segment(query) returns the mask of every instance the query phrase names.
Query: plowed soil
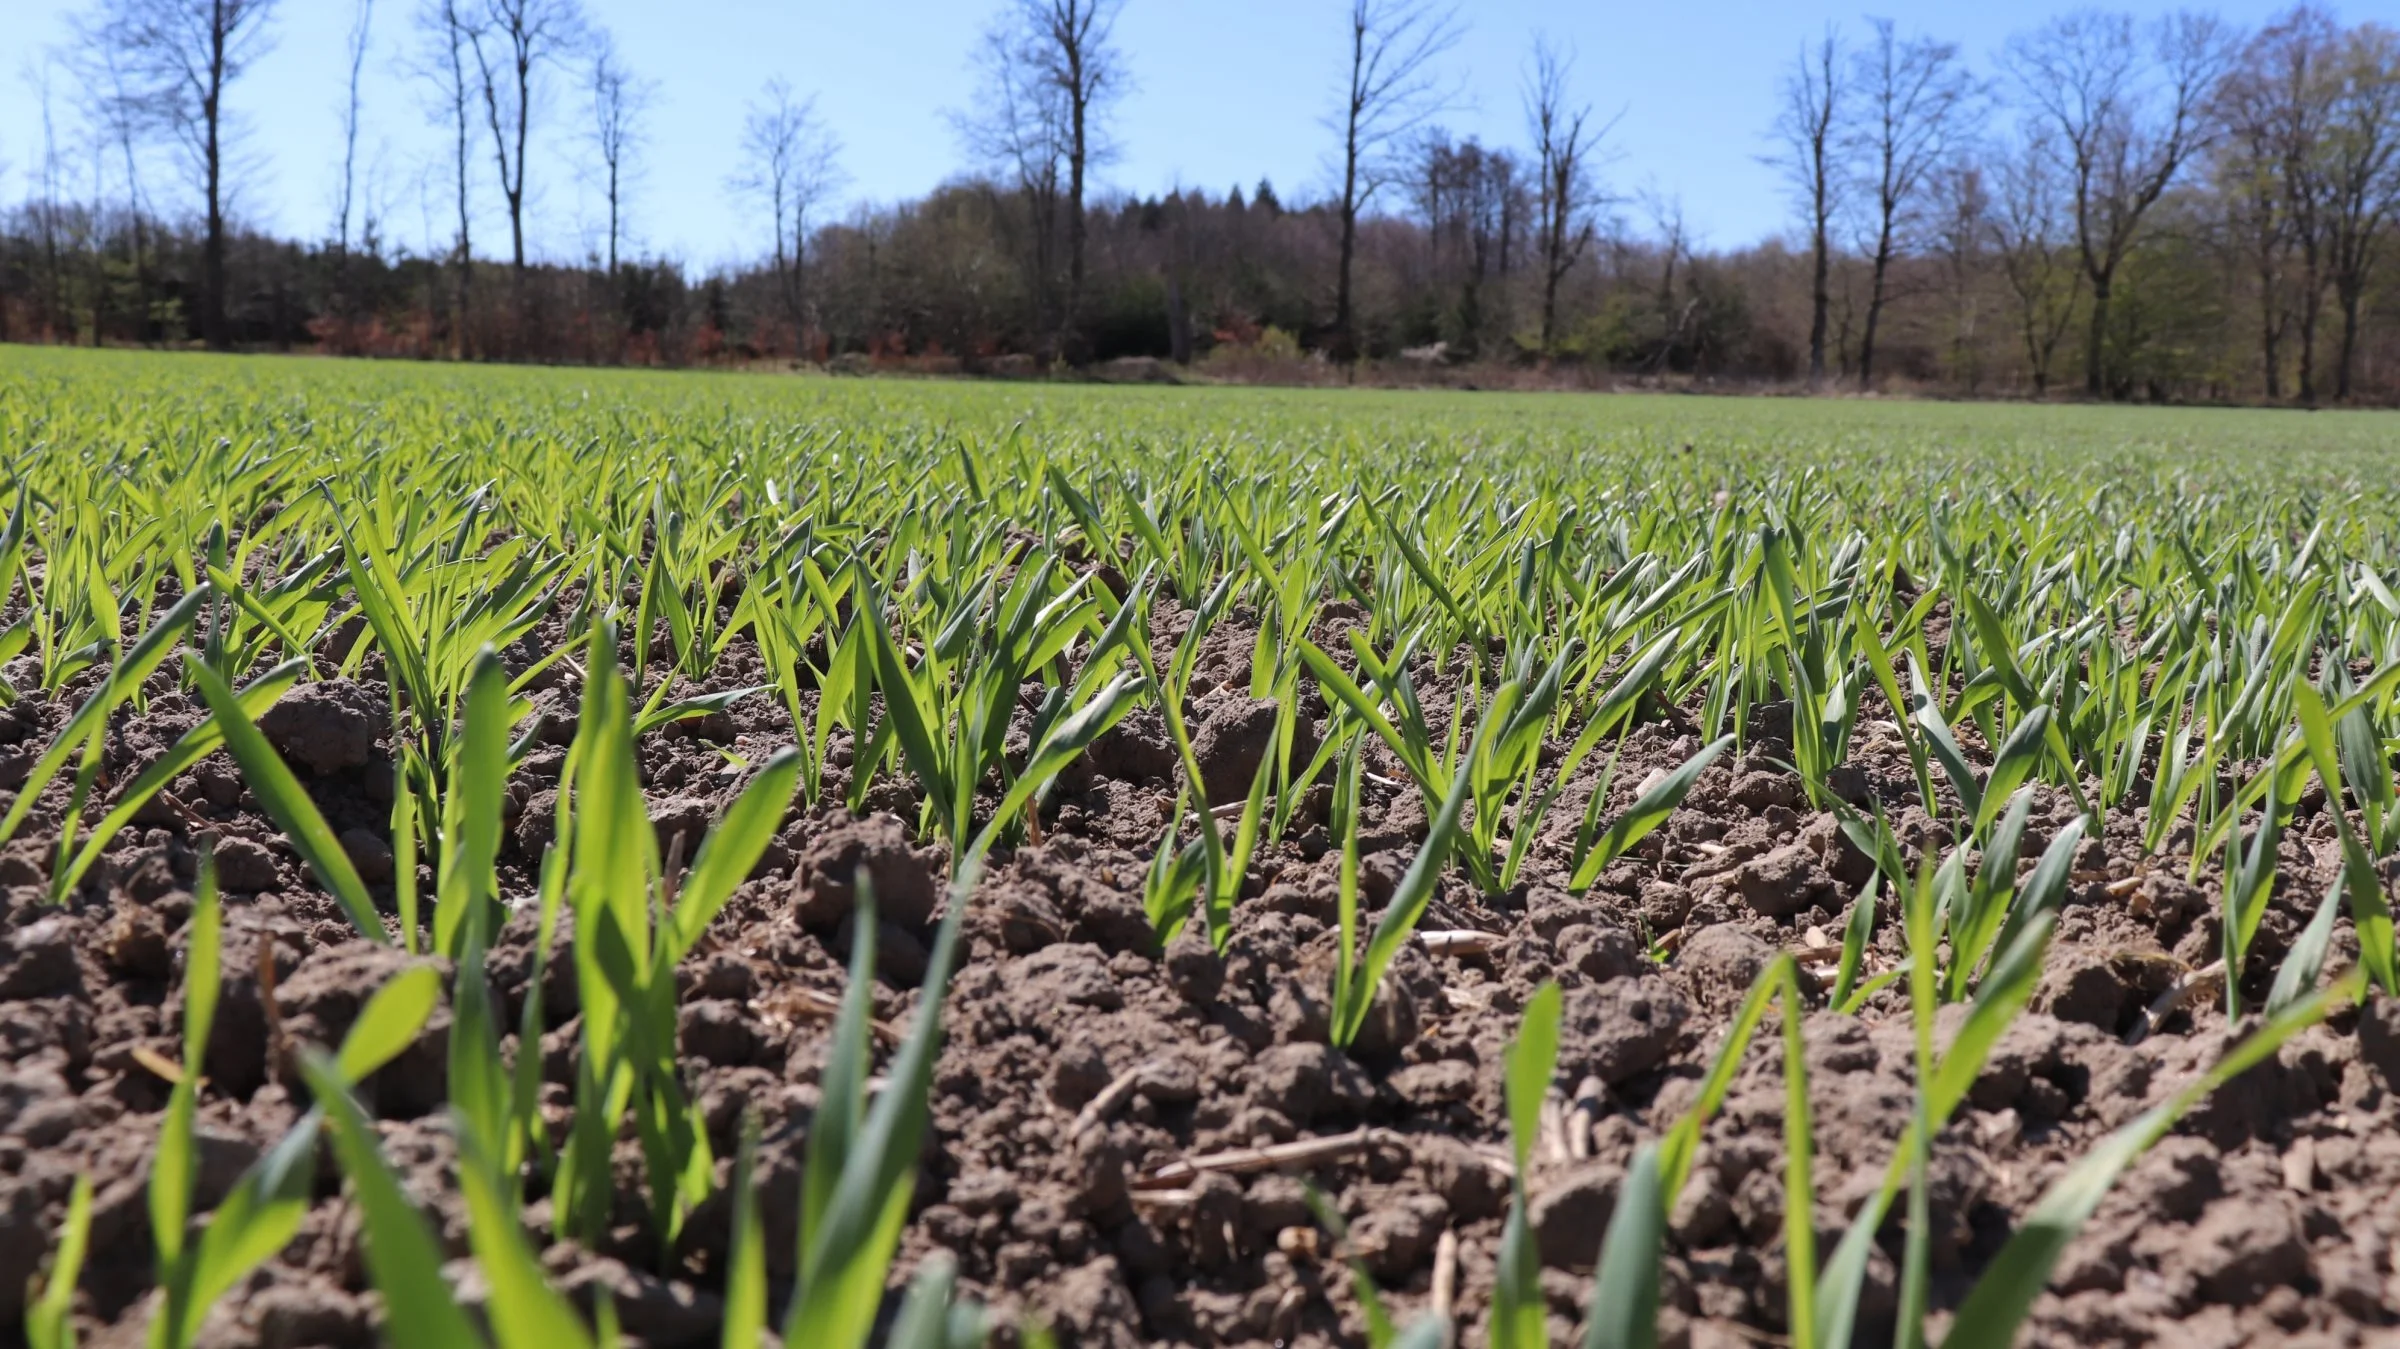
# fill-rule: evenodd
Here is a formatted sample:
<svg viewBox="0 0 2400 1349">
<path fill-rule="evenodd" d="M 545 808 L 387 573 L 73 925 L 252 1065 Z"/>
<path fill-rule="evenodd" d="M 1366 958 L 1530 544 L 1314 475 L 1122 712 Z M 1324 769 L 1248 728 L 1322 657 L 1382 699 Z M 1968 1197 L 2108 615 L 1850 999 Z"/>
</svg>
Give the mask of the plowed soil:
<svg viewBox="0 0 2400 1349">
<path fill-rule="evenodd" d="M 1161 950 L 1142 911 L 1141 876 L 1173 814 L 1177 767 L 1154 713 L 1137 713 L 1068 773 L 1040 843 L 996 858 L 973 896 L 934 1089 L 935 1117 L 896 1278 L 937 1247 L 956 1255 L 970 1293 L 1077 1346 L 1365 1343 L 1365 1323 L 1334 1238 L 1309 1216 L 1312 1185 L 1346 1217 L 1353 1250 L 1404 1310 L 1444 1297 L 1480 1345 L 1508 1185 L 1500 1053 L 1540 980 L 1562 983 L 1567 1014 L 1554 1103 L 1528 1179 L 1556 1343 L 1577 1333 L 1596 1251 L 1632 1150 L 1678 1117 L 1750 980 L 1781 949 L 1823 973 L 1868 866 L 1777 762 L 1790 756 L 1769 708 L 1660 832 L 1582 897 L 1565 891 L 1568 845 L 1598 772 L 1568 789 L 1514 892 L 1482 896 L 1452 873 L 1423 927 L 1486 936 L 1402 953 L 1365 1039 L 1348 1055 L 1325 1044 L 1339 854 L 1312 813 L 1257 859 L 1222 955 L 1190 933 Z M 226 894 L 225 991 L 208 1054 L 199 1185 L 205 1209 L 296 1117 L 291 1045 L 337 1040 L 367 992 L 410 958 L 356 938 L 220 754 L 177 781 L 62 908 L 43 902 L 64 798 L 58 787 L 0 857 L 0 1342 L 16 1334 L 26 1277 L 45 1259 L 78 1173 L 96 1182 L 92 1253 L 77 1306 L 87 1344 L 138 1343 L 155 1298 L 144 1185 L 167 1086 L 142 1060 L 178 1054 L 183 933 L 200 856 L 212 850 Z M 2062 1263 L 2030 1338 L 2054 1345 L 2370 1344 L 2394 1335 L 2400 1206 L 2400 1004 L 2381 1002 L 2308 1032 L 2204 1107 L 2127 1175 Z M 2044 981 L 1934 1154 L 1936 1302 L 1953 1306 L 2046 1185 L 2102 1135 L 2192 1078 L 2233 1036 L 2206 993 L 2129 1046 L 2148 1006 L 2217 951 L 2215 880 L 2185 885 L 2188 832 L 2145 860 L 2132 811 L 2085 845 Z M 777 1306 L 789 1284 L 802 1152 L 853 921 L 852 876 L 867 867 L 881 901 L 879 1015 L 900 1026 L 914 1003 L 947 868 L 899 781 L 873 788 L 867 814 L 800 808 L 682 973 L 681 1051 L 720 1158 L 730 1158 L 745 1107 L 762 1115 L 761 1187 Z M 1670 1346 L 1776 1343 L 1783 1311 L 1780 1048 L 1756 1046 L 1672 1216 L 1661 1327 Z M 1806 1025 L 1820 1149 L 1817 1228 L 1830 1243 L 1881 1174 L 1909 1111 L 1911 1048 L 1905 1001 L 1884 993 L 1855 1018 L 1818 1011 Z M 657 1347 L 715 1343 L 726 1216 L 704 1209 L 674 1251 L 646 1231 L 638 1148 L 625 1142 L 618 1224 L 604 1249 L 549 1248 L 554 1275 L 586 1303 L 606 1289 L 630 1335 Z M 215 1311 L 211 1345 L 368 1345 L 377 1334 L 355 1220 L 329 1158 L 302 1236 Z M 264 724 L 389 905 L 387 690 L 374 678 L 301 687 Z M 780 705 L 764 697 L 644 737 L 641 764 L 660 842 L 704 828 L 790 728 Z M 468 1250 L 445 1124 L 441 1011 L 418 1044 L 364 1086 L 389 1154 L 457 1257 Z M 1239 615 L 1208 641 L 1190 707 L 1216 797 L 1248 779 L 1272 720 L 1245 696 L 1253 632 Z M 570 961 L 530 988 L 532 922 L 516 920 L 491 958 L 506 1021 L 537 996 L 550 1030 L 536 1051 L 562 1127 L 577 1029 Z M 503 881 L 513 899 L 529 897 L 577 696 L 561 676 L 539 694 L 551 728 L 516 778 Z M 1426 813 L 1396 762 L 1372 751 L 1366 817 L 1365 902 L 1379 908 L 1424 837 Z M 2252 968 L 2262 984 L 2330 879 L 2331 816 L 2304 802 Z M 1875 703 L 1840 789 L 1882 801 L 1913 848 L 1947 848 Z M 203 713 L 165 681 L 113 732 L 107 778 L 122 783 Z M 1685 713 L 1653 707 L 1626 747 L 1613 790 L 1622 799 L 1702 743 Z M 14 787 L 85 689 L 0 709 L 0 787 Z M 1889 1342 L 1897 1224 L 1871 1272 L 1861 1344 Z M 2037 807 L 2027 859 L 2072 816 L 2062 801 Z M 757 660 L 738 642 L 712 687 L 757 682 Z M 1870 968 L 1898 960 L 1898 918 L 1886 903 Z M 547 1241 L 547 1203 L 536 1180 L 527 1222 Z M 1170 605 L 1154 617 L 1162 644 L 1179 630 Z"/>
</svg>

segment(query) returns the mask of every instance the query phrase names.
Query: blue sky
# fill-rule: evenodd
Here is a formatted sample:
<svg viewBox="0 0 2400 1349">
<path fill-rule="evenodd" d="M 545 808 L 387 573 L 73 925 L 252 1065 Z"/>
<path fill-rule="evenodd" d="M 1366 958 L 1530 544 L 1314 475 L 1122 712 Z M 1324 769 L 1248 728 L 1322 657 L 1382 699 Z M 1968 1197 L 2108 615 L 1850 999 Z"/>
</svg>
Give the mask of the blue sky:
<svg viewBox="0 0 2400 1349">
<path fill-rule="evenodd" d="M 968 165 L 945 113 L 970 101 L 970 53 L 999 0 L 677 0 L 586 0 L 630 67 L 660 84 L 642 183 L 629 204 L 637 245 L 710 267 L 755 253 L 756 225 L 726 191 L 745 104 L 776 75 L 809 93 L 841 139 L 851 201 L 889 201 L 923 192 Z M 1445 64 L 1465 98 L 1443 121 L 1456 132 L 1514 145 L 1523 139 L 1518 87 L 1535 30 L 1575 49 L 1579 94 L 1618 121 L 1606 178 L 1622 194 L 1650 187 L 1678 197 L 1700 242 L 1741 245 L 1783 230 L 1786 211 L 1773 171 L 1756 162 L 1776 107 L 1776 80 L 1800 42 L 1832 22 L 1857 35 L 1871 12 L 1958 43 L 1983 71 L 2007 36 L 2068 4 L 1912 1 L 1865 8 L 1816 0 L 1471 1 L 1459 7 L 1468 32 Z M 1116 33 L 1135 86 L 1115 113 L 1119 158 L 1100 172 L 1102 187 L 1145 194 L 1191 185 L 1218 193 L 1268 177 L 1286 197 L 1318 195 L 1330 181 L 1328 114 L 1340 72 L 1344 0 L 1129 0 Z M 274 45 L 231 99 L 249 128 L 242 215 L 287 233 L 330 234 L 344 38 L 356 0 L 283 0 L 274 17 Z M 439 121 L 409 71 L 416 0 L 375 0 L 376 51 L 367 77 L 364 144 L 388 238 L 405 247 L 445 233 Z M 28 76 L 91 0 L 0 0 L 0 199 L 19 199 L 42 152 L 41 105 Z M 533 248 L 550 257 L 580 256 L 595 238 L 599 211 L 569 144 L 532 158 Z M 580 88 L 559 77 L 546 113 L 562 140 L 582 124 Z M 72 81 L 60 75 L 53 89 L 61 143 L 74 139 Z M 2232 0 L 2218 9 L 2233 22 L 2257 23 L 2280 5 Z M 498 194 L 487 186 L 481 240 L 499 244 Z M 2134 11 L 2154 14 L 2171 6 L 2135 0 Z"/>
</svg>

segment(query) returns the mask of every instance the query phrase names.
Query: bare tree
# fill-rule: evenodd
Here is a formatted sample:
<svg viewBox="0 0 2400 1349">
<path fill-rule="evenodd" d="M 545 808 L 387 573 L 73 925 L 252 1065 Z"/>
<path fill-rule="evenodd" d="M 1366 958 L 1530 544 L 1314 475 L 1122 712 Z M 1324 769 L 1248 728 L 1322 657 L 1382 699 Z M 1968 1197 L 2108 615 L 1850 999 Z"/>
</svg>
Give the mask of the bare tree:
<svg viewBox="0 0 2400 1349">
<path fill-rule="evenodd" d="M 1486 303 L 1486 282 L 1506 275 L 1529 208 L 1521 164 L 1505 150 L 1488 149 L 1471 137 L 1455 144 L 1440 128 L 1422 134 L 1415 177 L 1416 203 L 1426 227 L 1428 259 L 1436 284 L 1454 276 L 1459 291 L 1446 338 L 1455 354 L 1471 357 L 1478 354 L 1492 324 L 1493 308 Z"/>
<path fill-rule="evenodd" d="M 2106 388 L 2108 319 L 2113 284 L 2146 214 L 2217 131 L 2208 106 L 2232 47 L 2222 23 L 2212 15 L 2182 12 L 2165 16 L 2143 30 L 2128 15 L 2078 10 L 2009 41 L 2004 59 L 2029 110 L 2049 126 L 2068 173 L 2077 247 L 2091 294 L 2085 375 L 2087 395 L 2099 396 Z"/>
<path fill-rule="evenodd" d="M 796 352 L 806 351 L 806 250 L 810 211 L 824 203 L 845 181 L 836 162 L 841 145 L 816 115 L 813 98 L 796 98 L 790 84 L 779 77 L 770 81 L 747 112 L 741 143 L 742 167 L 728 184 L 734 192 L 769 208 L 774 228 L 772 259 L 778 291 L 783 301 Z"/>
<path fill-rule="evenodd" d="M 2229 233 L 2246 255 L 2257 293 L 2258 338 L 2263 389 L 2269 401 L 2282 398 L 2283 340 L 2292 323 L 2292 297 L 2283 275 L 2293 236 L 2293 213 L 2287 209 L 2276 80 L 2254 59 L 2223 83 L 2216 110 L 2225 128 L 2211 155 L 2214 196 Z M 2261 54 L 2254 43 L 2252 57 Z"/>
<path fill-rule="evenodd" d="M 338 255 L 347 258 L 355 196 L 363 66 L 370 44 L 373 0 L 359 0 L 347 39 L 347 80 L 342 115 L 343 157 L 338 195 L 336 240 Z"/>
<path fill-rule="evenodd" d="M 1068 278 L 1067 315 L 1071 322 L 1080 308 L 1086 268 L 1085 196 L 1089 169 L 1108 152 L 1107 142 L 1093 122 L 1095 114 L 1124 89 L 1121 56 L 1110 43 L 1113 26 L 1124 0 L 1016 0 L 1017 21 L 1025 38 L 1021 56 L 1064 108 L 1067 137 L 1066 223 L 1068 236 Z"/>
<path fill-rule="evenodd" d="M 234 127 L 224 104 L 227 92 L 261 53 L 275 0 L 103 0 L 98 27 L 123 58 L 129 92 L 136 103 L 173 136 L 203 200 L 205 223 L 199 320 L 203 337 L 211 347 L 226 347 L 226 256 L 229 171 Z"/>
<path fill-rule="evenodd" d="M 527 259 L 524 219 L 528 141 L 534 108 L 539 97 L 538 71 L 571 55 L 583 35 L 583 19 L 576 0 L 483 0 L 480 21 L 464 30 L 474 58 L 499 181 L 510 219 L 513 268 L 520 293 Z"/>
<path fill-rule="evenodd" d="M 2055 150 L 2044 143 L 2044 128 L 2030 127 L 2016 151 L 2000 162 L 2000 191 L 1990 220 L 1993 242 L 2016 313 L 2018 332 L 2037 400 L 2045 396 L 2051 383 L 2057 348 L 2073 318 L 2085 275 L 2073 254 L 2071 213 Z"/>
<path fill-rule="evenodd" d="M 356 200 L 358 148 L 361 111 L 361 80 L 371 37 L 373 0 L 358 0 L 346 42 L 346 72 L 345 97 L 340 109 L 343 150 L 336 202 L 336 229 L 334 255 L 334 289 L 339 307 L 348 309 L 351 231 Z"/>
<path fill-rule="evenodd" d="M 1658 337 L 1647 363 L 1647 373 L 1654 376 L 1665 370 L 1676 349 L 1686 336 L 1689 321 L 1698 304 L 1693 298 L 1678 299 L 1678 265 L 1683 263 L 1687 283 L 1693 257 L 1682 198 L 1661 192 L 1653 182 L 1640 193 L 1641 204 L 1656 238 L 1660 264 L 1654 302 L 1658 324 Z"/>
<path fill-rule="evenodd" d="M 1063 184 L 1071 132 L 1062 106 L 1018 52 L 1005 25 L 987 31 L 974 59 L 981 73 L 976 110 L 952 112 L 953 124 L 969 152 L 998 166 L 1013 181 L 1027 213 L 1026 246 L 1021 256 L 1032 310 L 1031 327 L 1043 358 L 1058 357 L 1065 306 L 1060 303 L 1057 258 Z"/>
<path fill-rule="evenodd" d="M 1919 198 L 1949 156 L 1965 125 L 1973 88 L 1955 45 L 1920 36 L 1903 38 L 1889 18 L 1870 19 L 1874 37 L 1854 58 L 1853 86 L 1861 108 L 1853 140 L 1864 161 L 1861 186 L 1871 209 L 1870 277 L 1867 308 L 1858 354 L 1859 387 L 1872 388 L 1875 346 L 1883 313 L 1890 297 L 1889 276 Z"/>
<path fill-rule="evenodd" d="M 1950 349 L 1947 363 L 1950 377 L 1972 393 L 1978 389 L 1983 371 L 1976 340 L 1980 317 L 1980 279 L 1987 274 L 1985 254 L 1987 223 L 1993 209 L 1985 173 L 1972 153 L 1958 153 L 1934 173 L 1931 184 L 1934 212 L 1928 239 L 1931 253 L 1941 262 L 1950 300 Z"/>
<path fill-rule="evenodd" d="M 467 355 L 472 278 L 472 162 L 470 150 L 473 126 L 474 77 L 468 68 L 475 20 L 463 0 L 427 0 L 418 17 L 418 26 L 427 49 L 419 70 L 433 88 L 439 111 L 448 121 L 455 221 L 451 258 L 455 269 L 451 344 L 454 358 Z"/>
<path fill-rule="evenodd" d="M 638 123 L 656 98 L 656 83 L 635 76 L 620 63 L 612 42 L 597 32 L 593 37 L 589 77 L 590 121 L 588 133 L 592 150 L 598 158 L 607 216 L 606 266 L 611 277 L 618 272 L 620 246 L 623 236 L 623 198 L 638 172 L 635 160 L 643 137 Z"/>
<path fill-rule="evenodd" d="M 1386 180 L 1390 154 L 1451 100 L 1450 90 L 1438 80 L 1435 64 L 1463 35 L 1454 11 L 1437 0 L 1351 0 L 1348 21 L 1347 79 L 1336 124 L 1342 135 L 1342 190 L 1339 206 L 1340 236 L 1334 333 L 1341 357 L 1353 356 L 1356 348 L 1353 279 L 1359 215 Z"/>
<path fill-rule="evenodd" d="M 125 58 L 103 28 L 78 25 L 73 50 L 73 67 L 85 86 L 99 94 L 93 111 L 94 131 L 112 145 L 119 157 L 125 181 L 128 243 L 134 287 L 135 328 L 142 341 L 151 339 L 151 281 L 148 230 L 149 207 L 142 188 L 140 143 L 145 133 L 148 111 L 128 80 Z"/>
<path fill-rule="evenodd" d="M 1574 61 L 1539 35 L 1533 52 L 1533 67 L 1524 91 L 1525 110 L 1538 157 L 1537 233 L 1542 262 L 1542 302 L 1538 345 L 1545 360 L 1555 353 L 1558 291 L 1561 281 L 1579 263 L 1594 235 L 1591 211 L 1594 205 L 1589 160 L 1615 122 L 1592 127 L 1589 104 L 1569 108 L 1567 87 Z"/>
<path fill-rule="evenodd" d="M 1124 0 L 1010 0 L 986 34 L 977 59 L 982 83 L 974 109 L 953 116 L 971 152 L 1010 170 L 1027 201 L 1032 222 L 1031 258 L 1036 328 L 1052 348 L 1062 348 L 1080 310 L 1087 268 L 1086 199 L 1090 172 L 1114 152 L 1101 121 L 1104 110 L 1128 87 L 1121 56 L 1110 39 Z M 1055 302 L 1057 236 L 1063 225 L 1065 257 L 1064 299 Z"/>
<path fill-rule="evenodd" d="M 2327 190 L 2326 213 L 2330 273 L 2343 324 L 2336 357 L 2335 397 L 2346 400 L 2352 394 L 2361 303 L 2395 216 L 2400 216 L 2400 31 L 2366 22 L 2344 34 L 2337 70 L 2337 92 L 2327 133 L 2323 172 Z"/>
<path fill-rule="evenodd" d="M 23 75 L 34 87 L 41 111 L 42 149 L 34 183 L 32 208 L 42 277 L 39 330 L 44 339 L 53 339 L 66 305 L 64 274 L 64 204 L 62 198 L 62 172 L 55 104 L 54 62 L 46 57 L 26 57 Z"/>
<path fill-rule="evenodd" d="M 1846 98 L 1842 46 L 1837 31 L 1829 26 L 1818 40 L 1803 44 L 1782 85 L 1783 106 L 1774 133 L 1784 144 L 1784 157 L 1770 161 L 1782 169 L 1803 213 L 1811 248 L 1811 297 L 1808 377 L 1812 387 L 1823 383 L 1830 300 L 1831 224 L 1839 209 L 1844 185 L 1838 162 L 1840 120 Z"/>
<path fill-rule="evenodd" d="M 2334 190 L 2331 133 L 2340 91 L 2342 34 L 2328 13 L 2304 3 L 2271 23 L 2245 44 L 2238 64 L 2221 83 L 2216 106 L 2225 131 L 2217 161 L 2226 180 L 2220 186 L 2247 227 L 2259 280 L 2266 395 L 2279 397 L 2278 339 L 2283 328 L 2298 325 L 2298 400 L 2313 405 L 2317 398 L 2316 350 L 2326 284 Z M 2297 270 L 2289 285 L 2279 287 L 2277 274 L 2287 254 Z"/>
</svg>

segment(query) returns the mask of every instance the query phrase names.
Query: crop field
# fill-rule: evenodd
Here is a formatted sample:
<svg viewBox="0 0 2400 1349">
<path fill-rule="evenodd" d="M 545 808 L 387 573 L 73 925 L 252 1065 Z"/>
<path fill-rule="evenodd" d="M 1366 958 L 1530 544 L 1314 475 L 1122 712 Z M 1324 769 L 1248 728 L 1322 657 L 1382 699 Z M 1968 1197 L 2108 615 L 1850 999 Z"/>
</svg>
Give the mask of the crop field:
<svg viewBox="0 0 2400 1349">
<path fill-rule="evenodd" d="M 1918 1346 L 2384 1344 L 2400 1323 L 2400 1017 L 2390 896 L 2400 877 L 2400 415 L 927 383 L 489 369 L 0 349 L 0 1345 L 659 1346 Z"/>
</svg>

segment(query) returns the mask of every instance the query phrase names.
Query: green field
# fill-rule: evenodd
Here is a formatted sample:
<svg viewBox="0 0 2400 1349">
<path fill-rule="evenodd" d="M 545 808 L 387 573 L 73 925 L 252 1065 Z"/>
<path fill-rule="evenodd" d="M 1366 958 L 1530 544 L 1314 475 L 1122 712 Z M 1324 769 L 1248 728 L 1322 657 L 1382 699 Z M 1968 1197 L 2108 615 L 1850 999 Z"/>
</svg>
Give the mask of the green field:
<svg viewBox="0 0 2400 1349">
<path fill-rule="evenodd" d="M 1233 438 L 1316 446 L 1341 435 L 1601 449 L 1671 451 L 1684 446 L 1758 465 L 1758 457 L 1927 451 L 2153 462 L 2160 456 L 2202 464 L 2250 461 L 2324 473 L 2371 466 L 2358 458 L 2400 449 L 2400 414 L 2376 411 L 2320 411 L 1733 397 L 1358 391 L 846 380 L 829 377 L 464 367 L 261 357 L 234 358 L 0 347 L 12 421 L 99 391 L 129 427 L 163 415 L 223 434 L 266 413 L 347 419 L 371 399 L 388 419 L 417 413 L 422 399 L 483 420 L 514 412 L 573 421 L 573 406 L 625 416 L 692 416 L 781 429 L 830 420 L 895 432 L 937 424 L 982 429 L 1033 417 L 1062 432 L 1138 435 L 1168 446 Z"/>
<path fill-rule="evenodd" d="M 1756 1034 L 1793 1096 L 1771 1151 L 1788 1211 L 1776 1307 L 1755 1315 L 1797 1345 L 1847 1342 L 1856 1317 L 1957 1312 L 1946 1344 L 2001 1345 L 2118 1172 L 2219 1084 L 2396 973 L 2381 865 L 2400 852 L 2400 415 L 1767 399 L 1089 387 L 454 367 L 0 348 L 1 666 L 19 783 L 0 840 L 37 869 L 11 929 L 72 910 L 95 935 L 146 846 L 166 850 L 230 824 L 279 838 L 320 927 L 446 962 L 409 964 L 338 1048 L 293 1050 L 316 1104 L 205 1216 L 194 1199 L 196 1117 L 225 924 L 239 909 L 204 867 L 177 945 L 155 1136 L 148 1313 L 75 1300 L 80 1201 L 49 1196 L 44 1228 L 67 1243 L 26 1317 L 55 1346 L 79 1323 L 152 1313 L 184 1345 L 328 1191 L 305 1158 L 331 1140 L 365 1231 L 390 1341 L 587 1344 L 607 1331 L 544 1280 L 544 1249 L 651 1252 L 661 1278 L 705 1291 L 730 1345 L 782 1324 L 786 1344 L 946 1342 L 934 1308 L 956 1296 L 1037 1320 L 1044 1272 L 1017 1279 L 930 1256 L 912 1205 L 920 1157 L 956 1146 L 965 1127 L 936 1108 L 945 982 L 1014 958 L 987 936 L 970 959 L 968 918 L 1022 860 L 1080 827 L 1147 924 L 1149 961 L 1282 930 L 1257 893 L 1320 854 L 1339 862 L 1316 1029 L 1295 1034 L 1384 1074 L 1384 983 L 1424 959 L 1428 913 L 1490 925 L 1495 944 L 1539 889 L 1623 927 L 1644 981 L 1676 974 L 1678 941 L 1640 907 L 1657 885 L 1702 887 L 1715 837 L 1668 827 L 1686 815 L 1746 819 L 1730 768 L 1785 793 L 1753 814 L 1853 851 L 1870 880 L 1832 896 L 1741 892 L 1740 929 L 1773 953 L 1739 1006 L 1696 1015 L 1677 1097 L 1651 1077 L 1612 1106 L 1641 1146 L 1623 1164 L 1589 1305 L 1592 1345 L 1640 1345 L 1671 1244 L 1667 1219 Z M 2148 877 L 2180 877 L 2205 897 L 2171 999 L 2102 1030 L 2235 1045 L 2119 1130 L 2062 1115 L 2036 1196 L 1996 1201 L 2012 1231 L 1936 1282 L 1922 1164 L 2066 942 Z M 803 881 L 779 839 L 892 810 L 938 858 L 947 916 L 927 915 L 907 997 L 875 984 L 873 911 L 811 958 L 854 962 L 788 1137 L 702 1111 L 701 1068 L 678 1048 L 678 972 Z M 1481 1064 L 1505 1110 L 1437 1118 L 1491 1146 L 1510 1180 L 1507 1217 L 1457 1222 L 1475 1296 L 1444 1304 L 1430 1254 L 1386 1275 L 1410 1344 L 1439 1344 L 1440 1317 L 1530 1347 L 1546 1331 L 1532 1147 L 1553 1081 L 1562 993 L 1550 982 L 1499 1004 L 1510 1048 Z M 1859 1017 L 1911 1039 L 1911 1111 L 1877 1169 L 1889 1179 L 1819 1250 L 1802 1016 Z M 460 1195 L 489 1298 L 471 1318 L 442 1284 L 445 1251 L 353 1092 L 447 1011 L 444 1182 Z M 296 773 L 312 753 L 275 721 L 278 699 L 364 696 L 378 717 L 375 797 L 354 762 Z M 580 1028 L 546 1097 L 541 999 L 486 988 L 501 945 L 571 958 Z M 745 1178 L 779 1146 L 806 1177 L 790 1266 L 763 1257 L 759 1198 Z M 707 799 L 708 830 L 661 826 L 655 777 L 731 784 Z M 247 792 L 198 812 L 189 773 L 221 747 Z M 1373 1339 L 1365 1271 L 1311 1333 Z M 1871 1249 L 1884 1232 L 1898 1311 L 1857 1311 Z M 1361 894 L 1361 837 L 1407 838 L 1372 901 Z M 1159 769 L 1117 772 L 1100 748 L 1150 726 Z M 1125 1205 L 1204 1204 L 1171 1164 Z"/>
</svg>

